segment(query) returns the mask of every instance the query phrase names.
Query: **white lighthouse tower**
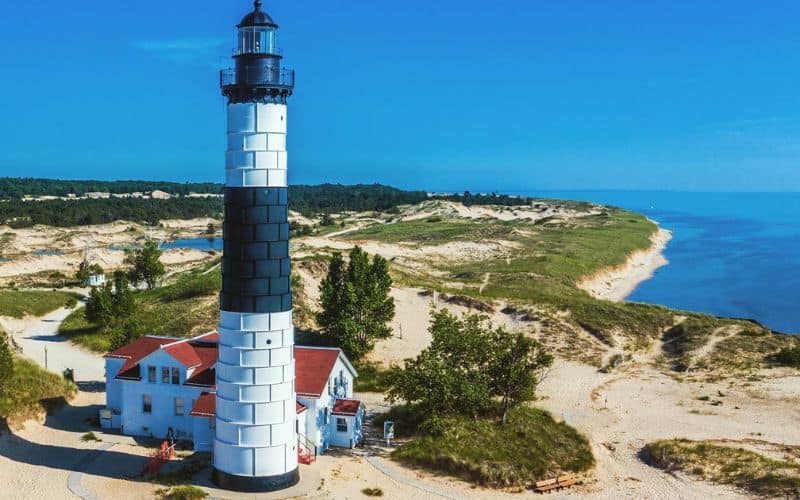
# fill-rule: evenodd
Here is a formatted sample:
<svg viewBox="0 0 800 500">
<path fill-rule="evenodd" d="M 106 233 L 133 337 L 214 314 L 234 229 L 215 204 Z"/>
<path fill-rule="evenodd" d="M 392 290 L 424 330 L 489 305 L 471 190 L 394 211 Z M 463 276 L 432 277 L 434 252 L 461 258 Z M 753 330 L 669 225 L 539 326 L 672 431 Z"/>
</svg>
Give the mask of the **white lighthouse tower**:
<svg viewBox="0 0 800 500">
<path fill-rule="evenodd" d="M 290 487 L 299 481 L 296 417 L 295 368 L 293 356 L 294 338 L 288 245 L 287 174 L 286 134 L 287 130 L 287 99 L 294 89 L 294 72 L 282 67 L 282 54 L 277 44 L 278 26 L 256 0 L 253 11 L 245 16 L 238 26 L 238 48 L 234 56 L 235 67 L 221 73 L 222 94 L 227 98 L 227 137 L 224 229 L 219 358 L 216 368 L 216 432 L 214 446 L 214 482 L 225 489 L 248 492 L 272 491 Z"/>
</svg>

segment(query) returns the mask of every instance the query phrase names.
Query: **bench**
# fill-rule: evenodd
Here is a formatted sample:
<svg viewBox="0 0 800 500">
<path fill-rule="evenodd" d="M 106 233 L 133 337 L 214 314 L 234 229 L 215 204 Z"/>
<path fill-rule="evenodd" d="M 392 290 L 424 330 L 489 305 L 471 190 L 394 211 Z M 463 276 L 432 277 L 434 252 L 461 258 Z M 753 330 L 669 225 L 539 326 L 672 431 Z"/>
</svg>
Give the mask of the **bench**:
<svg viewBox="0 0 800 500">
<path fill-rule="evenodd" d="M 567 474 L 554 478 L 536 482 L 534 488 L 536 492 L 542 493 L 554 490 L 570 487 L 578 483 L 578 478 L 573 474 Z"/>
</svg>

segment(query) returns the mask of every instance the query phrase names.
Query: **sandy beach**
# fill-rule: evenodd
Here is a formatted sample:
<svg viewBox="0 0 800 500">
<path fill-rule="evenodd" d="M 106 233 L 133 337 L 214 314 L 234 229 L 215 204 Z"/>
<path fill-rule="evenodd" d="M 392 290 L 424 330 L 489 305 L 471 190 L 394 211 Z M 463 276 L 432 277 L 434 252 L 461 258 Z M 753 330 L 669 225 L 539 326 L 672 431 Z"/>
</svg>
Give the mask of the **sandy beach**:
<svg viewBox="0 0 800 500">
<path fill-rule="evenodd" d="M 672 233 L 660 227 L 657 232 L 652 235 L 651 240 L 652 244 L 648 249 L 636 252 L 630 255 L 625 264 L 617 268 L 603 270 L 596 274 L 578 283 L 578 287 L 586 291 L 595 298 L 613 301 L 622 301 L 632 294 L 641 283 L 651 278 L 658 269 L 669 264 L 663 253 L 672 237 Z"/>
</svg>

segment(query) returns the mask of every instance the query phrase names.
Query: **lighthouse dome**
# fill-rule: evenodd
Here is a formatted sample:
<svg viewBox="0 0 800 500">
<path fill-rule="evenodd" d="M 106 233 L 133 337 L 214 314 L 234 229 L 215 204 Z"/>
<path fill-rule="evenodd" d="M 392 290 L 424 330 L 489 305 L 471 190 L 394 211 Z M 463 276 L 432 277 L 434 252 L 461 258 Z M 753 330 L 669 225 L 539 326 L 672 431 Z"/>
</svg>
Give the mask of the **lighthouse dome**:
<svg viewBox="0 0 800 500">
<path fill-rule="evenodd" d="M 266 26 L 269 27 L 277 28 L 277 24 L 273 20 L 267 13 L 261 10 L 262 0 L 256 0 L 254 3 L 254 11 L 246 15 L 241 21 L 238 26 L 239 28 L 248 27 Z"/>
</svg>

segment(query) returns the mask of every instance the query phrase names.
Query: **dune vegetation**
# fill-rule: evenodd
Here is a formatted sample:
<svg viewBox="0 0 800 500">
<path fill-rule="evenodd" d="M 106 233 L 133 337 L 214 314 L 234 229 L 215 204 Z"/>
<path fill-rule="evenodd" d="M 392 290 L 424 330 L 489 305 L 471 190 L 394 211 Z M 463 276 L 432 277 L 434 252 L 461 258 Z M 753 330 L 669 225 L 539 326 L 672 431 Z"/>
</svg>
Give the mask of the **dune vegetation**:
<svg viewBox="0 0 800 500">
<path fill-rule="evenodd" d="M 800 494 L 800 448 L 794 446 L 776 445 L 778 457 L 767 455 L 754 450 L 730 444 L 710 441 L 666 440 L 648 444 L 643 451 L 644 458 L 653 466 L 670 471 L 680 471 L 700 479 L 722 484 L 734 486 L 759 497 L 799 498 Z M 766 443 L 753 443 L 751 447 L 764 446 Z"/>
<path fill-rule="evenodd" d="M 533 222 L 521 220 L 473 219 L 435 215 L 425 218 L 373 225 L 348 233 L 341 237 L 353 242 L 366 241 L 403 246 L 409 250 L 448 244 L 500 244 L 502 249 L 477 256 L 459 254 L 453 260 L 432 257 L 394 261 L 392 267 L 394 282 L 474 299 L 496 308 L 500 303 L 521 322 L 538 322 L 552 334 L 542 339 L 549 343 L 555 354 L 601 367 L 606 353 L 613 349 L 633 352 L 649 350 L 654 343 L 663 341 L 665 366 L 676 372 L 684 372 L 689 367 L 699 372 L 739 372 L 774 366 L 777 352 L 800 345 L 800 339 L 776 333 L 753 322 L 715 317 L 646 304 L 598 300 L 577 286 L 582 280 L 602 270 L 621 266 L 632 253 L 649 248 L 658 226 L 644 216 L 618 208 L 576 204 L 568 207 L 583 213 L 573 217 L 548 217 Z"/>
<path fill-rule="evenodd" d="M 48 372 L 26 358 L 13 356 L 12 371 L 8 379 L 3 380 L 0 389 L 0 420 L 4 420 L 12 426 L 36 417 L 46 410 L 57 407 L 71 399 L 77 393 L 77 387 L 60 376 Z M 4 336 L 0 336 L 0 341 L 4 341 Z"/>
<path fill-rule="evenodd" d="M 565 423 L 555 421 L 549 413 L 538 409 L 522 406 L 512 410 L 505 426 L 492 419 L 477 419 L 465 416 L 451 416 L 438 421 L 435 429 L 417 429 L 413 418 L 397 410 L 388 417 L 396 420 L 400 433 L 413 435 L 414 439 L 404 444 L 393 453 L 392 457 L 403 463 L 446 474 L 487 487 L 504 488 L 523 488 L 531 486 L 534 482 L 566 472 L 580 473 L 591 469 L 595 462 L 587 439 Z"/>
<path fill-rule="evenodd" d="M 108 352 L 112 346 L 112 340 L 119 329 L 134 329 L 140 334 L 151 334 L 168 336 L 183 337 L 204 333 L 216 328 L 218 320 L 218 306 L 217 297 L 221 284 L 221 277 L 219 272 L 219 259 L 202 265 L 176 276 L 167 285 L 151 290 L 134 292 L 135 310 L 128 320 L 105 328 L 87 320 L 84 308 L 75 311 L 62 323 L 59 332 L 75 343 L 97 352 Z"/>
<path fill-rule="evenodd" d="M 42 316 L 62 307 L 69 306 L 74 306 L 77 302 L 79 296 L 73 293 L 57 291 L 31 291 L 9 290 L 0 290 L 0 316 L 4 316 L 16 318 L 22 318 L 27 315 L 36 316 Z"/>
</svg>

